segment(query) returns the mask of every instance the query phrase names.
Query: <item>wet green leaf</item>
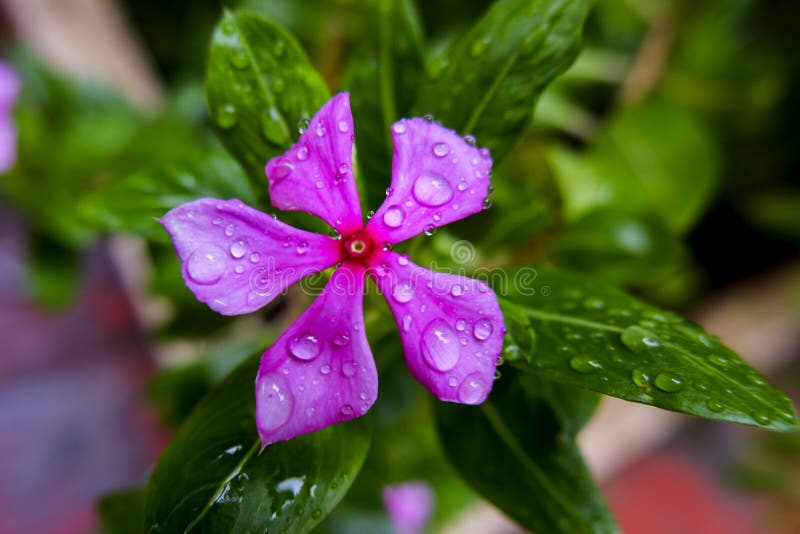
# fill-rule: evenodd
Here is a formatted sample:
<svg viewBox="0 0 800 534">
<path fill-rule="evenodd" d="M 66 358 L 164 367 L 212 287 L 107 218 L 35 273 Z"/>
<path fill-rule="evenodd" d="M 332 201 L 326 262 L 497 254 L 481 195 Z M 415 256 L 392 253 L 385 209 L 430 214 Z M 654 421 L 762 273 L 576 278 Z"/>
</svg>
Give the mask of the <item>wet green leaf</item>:
<svg viewBox="0 0 800 534">
<path fill-rule="evenodd" d="M 583 395 L 571 396 L 575 390 L 504 368 L 504 376 L 496 382 L 489 399 L 478 407 L 439 402 L 436 407 L 440 439 L 448 457 L 467 482 L 486 498 L 525 528 L 536 532 L 559 533 L 614 533 L 617 529 L 598 489 L 592 479 L 573 440 L 574 435 L 595 407 L 597 396 Z"/>
<path fill-rule="evenodd" d="M 145 493 L 144 488 L 133 488 L 104 495 L 97 504 L 97 509 L 105 534 L 141 534 L 144 519 Z"/>
<path fill-rule="evenodd" d="M 516 353 L 519 357 L 508 360 L 516 366 L 549 379 L 632 401 L 702 417 L 774 430 L 795 430 L 799 425 L 791 402 L 784 393 L 770 385 L 764 377 L 718 339 L 691 322 L 647 304 L 599 280 L 570 273 L 539 269 L 534 273 L 524 269 L 510 274 L 515 286 L 501 301 L 509 331 L 505 353 Z M 534 330 L 536 339 L 535 350 L 513 349 L 516 345 L 515 336 L 527 329 Z"/>
<path fill-rule="evenodd" d="M 254 407 L 254 383 L 260 355 L 260 351 L 239 367 L 204 399 L 180 429 L 157 463 L 149 483 L 146 508 L 145 531 L 154 532 L 308 532 L 335 506 L 344 495 L 361 467 L 370 444 L 371 428 L 369 420 L 364 417 L 269 446 L 262 451 L 255 424 Z"/>
<path fill-rule="evenodd" d="M 322 79 L 309 62 L 304 52 L 293 36 L 274 23 L 254 13 L 246 11 L 226 11 L 213 33 L 206 74 L 206 93 L 209 113 L 216 132 L 225 146 L 243 166 L 259 198 L 266 198 L 267 181 L 263 168 L 269 159 L 284 152 L 298 138 L 298 121 L 310 118 L 328 99 L 328 91 Z"/>
<path fill-rule="evenodd" d="M 468 32 L 432 58 L 428 69 L 430 81 L 422 85 L 415 109 L 417 115 L 430 113 L 445 125 L 461 133 L 475 135 L 480 145 L 489 147 L 496 162 L 517 143 L 530 119 L 531 113 L 540 94 L 554 78 L 565 71 L 574 60 L 580 48 L 583 22 L 591 6 L 589 0 L 498 0 Z"/>
</svg>

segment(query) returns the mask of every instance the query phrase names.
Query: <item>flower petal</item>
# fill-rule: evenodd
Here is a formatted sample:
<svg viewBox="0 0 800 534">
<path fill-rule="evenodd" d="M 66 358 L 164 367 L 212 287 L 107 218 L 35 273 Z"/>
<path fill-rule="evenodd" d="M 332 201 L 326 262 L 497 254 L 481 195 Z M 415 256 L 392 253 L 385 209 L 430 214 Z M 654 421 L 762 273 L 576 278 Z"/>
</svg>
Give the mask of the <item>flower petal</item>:
<svg viewBox="0 0 800 534">
<path fill-rule="evenodd" d="M 382 501 L 389 517 L 396 531 L 401 534 L 419 534 L 424 532 L 428 524 L 433 511 L 434 502 L 433 493 L 429 485 L 421 481 L 411 481 L 393 486 L 385 486 L 382 492 Z"/>
<path fill-rule="evenodd" d="M 249 313 L 263 307 L 289 286 L 310 275 L 330 267 L 339 261 L 339 243 L 330 237 L 300 230 L 285 224 L 264 213 L 248 207 L 238 200 L 222 200 L 206 198 L 178 206 L 165 215 L 161 221 L 173 240 L 177 252 L 183 263 L 182 271 L 185 282 L 199 300 L 206 303 L 214 310 L 225 315 L 235 315 Z"/>
<path fill-rule="evenodd" d="M 332 424 L 362 416 L 377 399 L 378 381 L 377 372 L 364 330 L 363 305 L 364 267 L 345 265 L 336 270 L 322 293 L 282 336 L 263 354 L 256 382 L 256 422 L 262 441 L 266 445 L 320 429 Z"/>
<path fill-rule="evenodd" d="M 4 114 L 10 112 L 17 98 L 20 88 L 20 79 L 10 64 L 0 61 L 0 113 Z"/>
<path fill-rule="evenodd" d="M 466 142 L 453 131 L 424 119 L 402 119 L 392 126 L 394 149 L 391 187 L 387 198 L 369 222 L 368 227 L 385 241 L 396 243 L 432 229 L 466 217 L 482 210 L 489 191 L 492 162 L 488 149 L 479 149 Z"/>
<path fill-rule="evenodd" d="M 469 404 L 480 404 L 492 389 L 497 360 L 501 353 L 503 336 L 505 331 L 502 314 L 495 295 L 485 282 L 460 275 L 437 273 L 411 263 L 406 256 L 386 251 L 382 262 L 368 270 L 388 302 L 400 330 L 407 365 L 415 378 L 441 400 Z"/>
<path fill-rule="evenodd" d="M 270 160 L 266 166 L 272 205 L 282 210 L 307 212 L 316 215 L 343 234 L 360 229 L 363 224 L 358 195 L 353 172 L 352 155 L 354 129 L 348 93 L 340 93 L 334 97 L 317 112 L 296 144 L 284 154 Z"/>
</svg>

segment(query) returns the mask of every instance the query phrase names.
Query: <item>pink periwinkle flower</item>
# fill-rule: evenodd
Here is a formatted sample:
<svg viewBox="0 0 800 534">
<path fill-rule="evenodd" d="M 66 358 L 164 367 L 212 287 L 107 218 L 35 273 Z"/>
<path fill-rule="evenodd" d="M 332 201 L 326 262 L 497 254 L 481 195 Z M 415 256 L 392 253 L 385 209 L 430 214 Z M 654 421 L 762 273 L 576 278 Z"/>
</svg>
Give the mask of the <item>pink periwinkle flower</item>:
<svg viewBox="0 0 800 534">
<path fill-rule="evenodd" d="M 397 534 L 421 534 L 428 525 L 433 509 L 434 501 L 432 491 L 425 482 L 414 481 L 385 487 L 382 493 L 382 501 Z"/>
<path fill-rule="evenodd" d="M 322 107 L 290 150 L 266 163 L 271 203 L 281 210 L 308 212 L 323 219 L 342 237 L 336 238 L 293 228 L 236 200 L 202 199 L 176 207 L 162 219 L 183 262 L 183 279 L 199 300 L 225 316 L 255 312 L 302 278 L 338 264 L 322 293 L 262 356 L 256 382 L 256 423 L 264 446 L 363 415 L 377 399 L 378 375 L 365 332 L 362 303 L 366 273 L 370 276 L 386 299 L 398 325 L 408 368 L 418 381 L 441 400 L 470 404 L 480 404 L 490 392 L 505 329 L 496 296 L 485 282 L 457 275 L 435 273 L 411 262 L 407 256 L 391 251 L 388 246 L 483 210 L 492 162 L 487 149 L 478 149 L 448 129 L 422 118 L 402 119 L 392 126 L 394 149 L 391 186 L 385 201 L 365 226 L 354 177 L 352 157 L 354 130 L 348 93 L 340 93 Z"/>
<path fill-rule="evenodd" d="M 16 161 L 17 147 L 17 137 L 12 118 L 13 111 L 20 88 L 20 82 L 16 73 L 10 65 L 0 60 L 0 173 L 4 173 L 12 168 Z"/>
</svg>

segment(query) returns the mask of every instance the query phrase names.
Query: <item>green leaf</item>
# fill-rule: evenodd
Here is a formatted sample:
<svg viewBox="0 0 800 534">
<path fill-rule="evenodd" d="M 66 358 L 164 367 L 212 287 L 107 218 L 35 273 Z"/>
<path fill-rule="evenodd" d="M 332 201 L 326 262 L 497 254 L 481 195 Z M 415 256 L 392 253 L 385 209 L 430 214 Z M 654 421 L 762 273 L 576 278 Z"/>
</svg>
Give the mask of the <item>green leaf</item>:
<svg viewBox="0 0 800 534">
<path fill-rule="evenodd" d="M 504 377 L 497 381 L 489 399 L 477 407 L 437 402 L 437 417 L 440 439 L 449 458 L 468 483 L 480 493 L 525 528 L 536 532 L 559 533 L 614 533 L 617 529 L 599 491 L 593 482 L 572 437 L 596 404 L 596 398 L 581 396 L 570 398 L 571 388 L 550 384 L 533 376 L 507 370 Z M 566 409 L 559 405 L 565 401 L 569 403 Z"/>
<path fill-rule="evenodd" d="M 510 274 L 516 285 L 501 303 L 509 333 L 504 355 L 516 366 L 546 378 L 628 400 L 706 418 L 743 424 L 774 430 L 793 430 L 799 426 L 791 401 L 733 351 L 693 323 L 640 301 L 613 287 L 593 278 L 558 271 L 522 269 Z M 535 347 L 520 335 L 531 330 L 535 332 Z"/>
<path fill-rule="evenodd" d="M 582 27 L 591 5 L 590 0 L 498 0 L 468 32 L 434 57 L 429 66 L 430 82 L 422 86 L 415 108 L 418 114 L 431 113 L 445 125 L 460 132 L 475 135 L 480 145 L 489 147 L 496 162 L 512 148 L 528 124 L 536 101 L 546 86 L 573 62 L 580 48 Z"/>
<path fill-rule="evenodd" d="M 599 207 L 609 207 L 632 214 L 658 217 L 671 231 L 680 233 L 688 231 L 703 213 L 716 191 L 720 180 L 719 157 L 712 138 L 700 122 L 689 112 L 682 108 L 659 101 L 652 100 L 622 110 L 596 137 L 590 149 L 585 154 L 577 154 L 562 148 L 553 149 L 551 156 L 555 177 L 562 195 L 566 217 L 572 222 Z"/>
<path fill-rule="evenodd" d="M 157 220 L 167 212 L 178 205 L 204 197 L 212 197 L 224 199 L 237 198 L 250 205 L 255 205 L 255 199 L 249 184 L 239 165 L 220 150 L 212 150 L 208 153 L 179 158 L 171 162 L 145 168 L 111 182 L 84 198 L 79 207 L 81 218 L 86 224 L 99 230 L 110 232 L 124 231 L 135 233 L 155 242 L 169 243 L 169 237 Z"/>
<path fill-rule="evenodd" d="M 313 69 L 301 47 L 292 36 L 282 28 L 252 12 L 244 11 L 225 11 L 213 34 L 206 73 L 206 93 L 209 112 L 217 134 L 225 146 L 244 167 L 255 191 L 266 198 L 267 181 L 264 172 L 264 166 L 269 159 L 284 152 L 296 140 L 298 123 L 301 119 L 310 118 L 327 100 L 329 93 L 319 74 Z"/>
<path fill-rule="evenodd" d="M 248 359 L 202 401 L 180 429 L 157 463 L 148 486 L 145 526 L 147 532 L 186 532 L 196 530 L 202 532 L 308 532 L 335 506 L 344 495 L 361 467 L 370 443 L 371 427 L 367 418 L 361 418 L 268 446 L 262 452 L 254 415 L 254 382 L 261 353 Z"/>
<path fill-rule="evenodd" d="M 557 264 L 566 268 L 601 277 L 615 283 L 626 283 L 645 282 L 666 271 L 686 257 L 681 242 L 658 221 L 626 214 L 618 211 L 601 209 L 585 216 L 558 232 L 551 244 L 550 253 Z"/>
<path fill-rule="evenodd" d="M 347 67 L 342 85 L 350 90 L 362 183 L 367 205 L 374 208 L 382 202 L 390 173 L 392 150 L 390 127 L 397 120 L 408 115 L 413 104 L 423 67 L 423 40 L 417 13 L 411 0 L 364 0 L 357 4 L 359 11 L 357 35 L 357 49 Z"/>
<path fill-rule="evenodd" d="M 97 509 L 105 534 L 141 534 L 144 519 L 145 499 L 145 488 L 133 488 L 104 495 L 97 504 Z"/>
</svg>

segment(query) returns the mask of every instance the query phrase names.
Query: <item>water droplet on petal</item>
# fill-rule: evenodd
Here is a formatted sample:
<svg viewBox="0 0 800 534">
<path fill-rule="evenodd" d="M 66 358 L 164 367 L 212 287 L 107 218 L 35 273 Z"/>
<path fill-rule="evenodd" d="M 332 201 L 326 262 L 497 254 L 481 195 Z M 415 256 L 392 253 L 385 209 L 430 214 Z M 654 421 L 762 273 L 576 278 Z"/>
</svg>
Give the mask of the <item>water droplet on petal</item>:
<svg viewBox="0 0 800 534">
<path fill-rule="evenodd" d="M 432 224 L 428 224 L 423 228 L 423 232 L 429 237 L 434 235 L 436 231 L 436 226 Z"/>
<path fill-rule="evenodd" d="M 450 376 L 448 379 L 448 384 L 451 388 L 455 388 L 458 384 L 458 379 L 455 377 L 454 376 Z"/>
<path fill-rule="evenodd" d="M 493 325 L 491 321 L 487 319 L 482 319 L 477 321 L 476 321 L 473 327 L 473 336 L 478 340 L 483 341 L 489 338 L 493 331 Z"/>
<path fill-rule="evenodd" d="M 248 248 L 244 240 L 238 240 L 231 244 L 230 248 L 230 252 L 232 257 L 238 259 L 242 258 L 247 252 Z"/>
<path fill-rule="evenodd" d="M 345 133 L 349 132 L 350 128 L 350 127 L 349 123 L 345 120 L 339 120 L 337 124 L 337 128 L 339 132 L 344 134 Z"/>
<path fill-rule="evenodd" d="M 406 266 L 409 265 L 409 259 L 407 255 L 403 254 L 402 254 L 398 256 L 397 261 L 398 265 L 402 266 Z"/>
<path fill-rule="evenodd" d="M 303 134 L 308 127 L 310 123 L 310 119 L 306 118 L 302 118 L 298 120 L 297 127 L 299 134 Z"/>
<path fill-rule="evenodd" d="M 285 424 L 289 419 L 294 408 L 294 399 L 285 378 L 277 374 L 268 374 L 259 378 L 257 386 L 257 411 L 258 425 L 261 430 L 267 432 L 275 430 Z"/>
<path fill-rule="evenodd" d="M 303 241 L 298 244 L 296 248 L 296 253 L 299 255 L 305 255 L 308 251 L 309 246 L 307 242 Z"/>
<path fill-rule="evenodd" d="M 418 202 L 424 205 L 433 207 L 445 204 L 451 200 L 454 194 L 452 186 L 446 178 L 436 173 L 426 171 L 419 175 L 413 186 L 413 195 Z"/>
<path fill-rule="evenodd" d="M 350 336 L 345 333 L 339 333 L 334 336 L 333 340 L 333 344 L 338 347 L 342 347 L 347 346 L 350 342 Z"/>
<path fill-rule="evenodd" d="M 444 157 L 448 155 L 450 150 L 448 145 L 444 143 L 437 143 L 433 145 L 432 150 L 435 156 L 440 158 Z"/>
<path fill-rule="evenodd" d="M 236 265 L 236 268 L 235 266 L 234 271 L 238 274 L 244 273 L 245 267 L 241 265 Z"/>
<path fill-rule="evenodd" d="M 398 205 L 392 205 L 384 212 L 383 219 L 384 224 L 392 228 L 396 228 L 401 226 L 405 217 L 403 209 Z"/>
<path fill-rule="evenodd" d="M 406 314 L 403 318 L 403 329 L 406 333 L 410 331 L 411 330 L 412 322 L 413 317 L 409 314 Z"/>
<path fill-rule="evenodd" d="M 305 411 L 306 416 L 311 417 L 316 413 L 316 409 L 313 407 L 307 407 Z"/>
<path fill-rule="evenodd" d="M 455 284 L 452 288 L 451 290 L 451 294 L 456 297 L 461 296 L 463 293 L 463 286 L 459 285 L 460 284 Z"/>
<path fill-rule="evenodd" d="M 249 259 L 251 263 L 258 263 L 260 260 L 260 254 L 257 252 L 255 252 L 250 255 Z"/>
<path fill-rule="evenodd" d="M 474 373 L 467 376 L 461 383 L 458 389 L 457 395 L 459 401 L 465 404 L 478 404 L 484 399 L 487 389 L 482 377 L 479 373 Z"/>
<path fill-rule="evenodd" d="M 373 216 L 374 218 L 375 212 L 374 210 L 369 210 L 366 215 L 366 216 L 368 220 L 372 219 Z"/>
<path fill-rule="evenodd" d="M 296 156 L 297 160 L 302 161 L 303 161 L 307 160 L 309 156 L 309 152 L 308 148 L 304 145 L 303 145 L 297 149 Z"/>
<path fill-rule="evenodd" d="M 415 290 L 413 285 L 409 282 L 401 282 L 395 286 L 394 290 L 392 295 L 394 300 L 399 303 L 405 303 L 409 302 L 413 298 Z"/>
<path fill-rule="evenodd" d="M 435 319 L 428 324 L 423 331 L 421 343 L 421 351 L 427 364 L 434 369 L 440 371 L 447 371 L 453 369 L 458 362 L 460 355 L 460 350 L 457 337 L 455 332 L 443 319 Z"/>
<path fill-rule="evenodd" d="M 395 123 L 392 127 L 393 133 L 401 135 L 405 133 L 407 129 L 406 125 L 402 122 L 397 122 L 399 123 Z"/>
<path fill-rule="evenodd" d="M 215 245 L 207 244 L 200 247 L 193 252 L 186 261 L 186 272 L 189 278 L 195 282 L 202 285 L 210 285 L 215 283 L 221 278 L 225 271 L 226 266 L 227 256 L 223 250 Z"/>
<path fill-rule="evenodd" d="M 327 364 L 320 366 L 320 373 L 324 375 L 328 375 L 331 371 L 331 366 Z"/>
<path fill-rule="evenodd" d="M 464 136 L 464 140 L 468 145 L 472 146 L 476 146 L 476 139 L 473 135 L 469 135 L 469 134 Z"/>
<path fill-rule="evenodd" d="M 683 388 L 683 380 L 668 373 L 659 373 L 655 378 L 654 382 L 657 388 L 668 393 L 677 392 Z"/>
<path fill-rule="evenodd" d="M 345 417 L 350 417 L 353 413 L 353 409 L 351 405 L 347 404 L 343 406 L 342 406 L 340 410 L 341 415 Z"/>
<path fill-rule="evenodd" d="M 457 331 L 462 332 L 466 329 L 467 323 L 467 321 L 463 319 L 458 319 L 455 324 L 456 328 Z"/>
<path fill-rule="evenodd" d="M 341 370 L 343 375 L 347 377 L 351 377 L 355 375 L 357 369 L 357 365 L 355 361 L 347 361 L 342 364 Z"/>
<path fill-rule="evenodd" d="M 292 355 L 301 360 L 307 361 L 315 358 L 321 353 L 321 344 L 318 337 L 308 334 L 293 339 L 289 346 L 289 350 Z"/>
</svg>

